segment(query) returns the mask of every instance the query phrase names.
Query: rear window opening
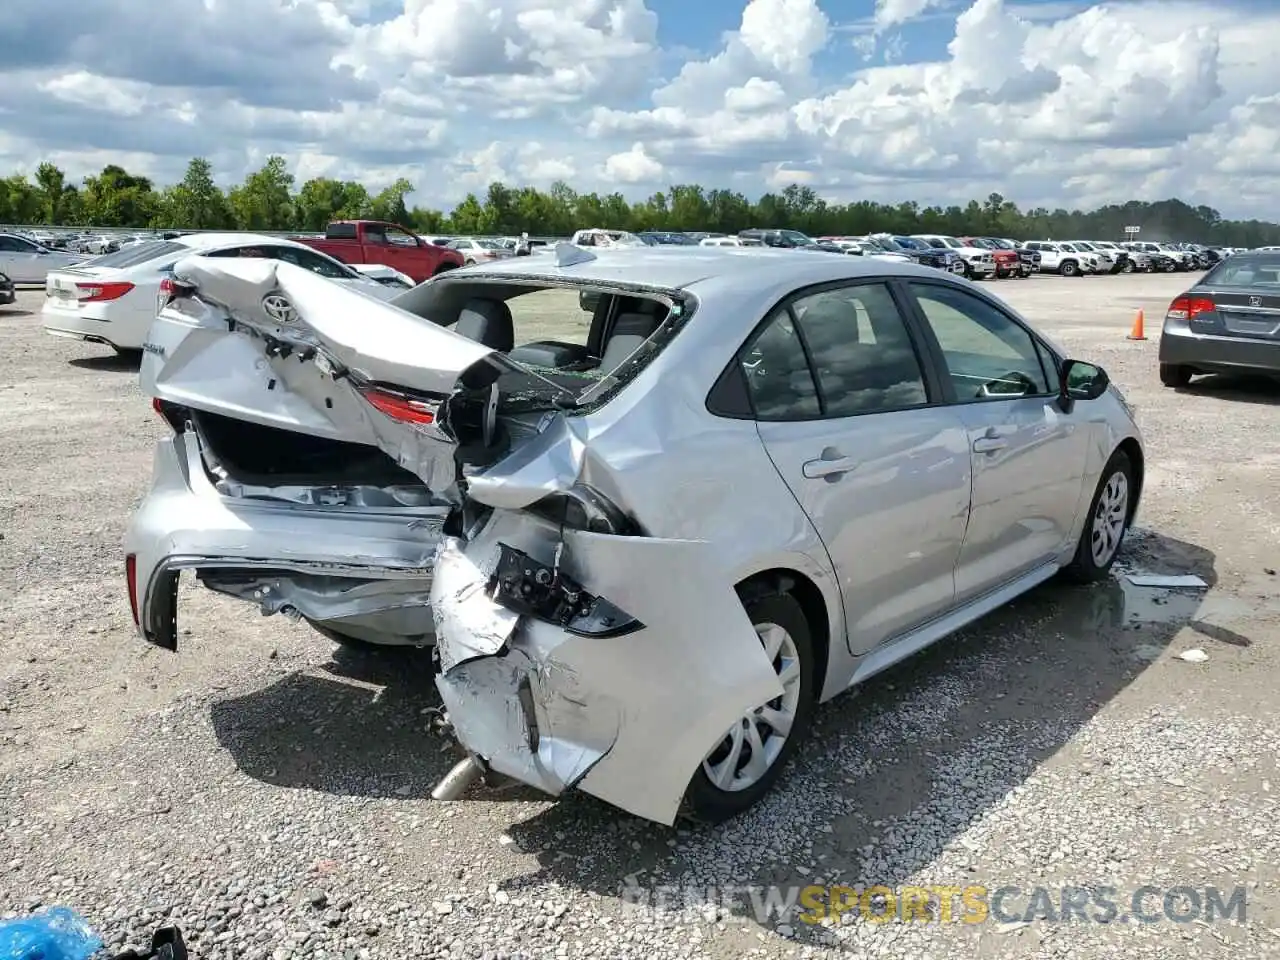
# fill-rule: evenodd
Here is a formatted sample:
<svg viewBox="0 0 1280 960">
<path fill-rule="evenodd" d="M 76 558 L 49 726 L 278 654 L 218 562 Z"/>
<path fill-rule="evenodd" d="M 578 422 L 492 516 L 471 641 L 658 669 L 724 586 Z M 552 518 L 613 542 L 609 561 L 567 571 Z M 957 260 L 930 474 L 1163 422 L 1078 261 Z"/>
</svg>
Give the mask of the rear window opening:
<svg viewBox="0 0 1280 960">
<path fill-rule="evenodd" d="M 627 289 L 626 291 L 566 285 L 549 285 L 477 279 L 442 279 L 396 299 L 397 306 L 438 323 L 507 356 L 527 371 L 506 371 L 499 379 L 499 411 L 507 414 L 602 402 L 639 373 L 685 322 L 692 308 L 677 291 Z"/>
</svg>

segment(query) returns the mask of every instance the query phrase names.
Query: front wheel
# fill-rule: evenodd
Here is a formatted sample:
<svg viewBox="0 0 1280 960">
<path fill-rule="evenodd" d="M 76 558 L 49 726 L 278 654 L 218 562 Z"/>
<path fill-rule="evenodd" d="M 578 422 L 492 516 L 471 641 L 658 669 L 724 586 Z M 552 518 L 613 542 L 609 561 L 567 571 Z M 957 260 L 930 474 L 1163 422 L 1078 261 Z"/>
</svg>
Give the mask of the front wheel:
<svg viewBox="0 0 1280 960">
<path fill-rule="evenodd" d="M 1116 450 L 1103 470 L 1079 539 L 1074 557 L 1063 573 L 1071 579 L 1083 583 L 1097 582 L 1107 576 L 1116 558 L 1130 521 L 1130 506 L 1136 493 L 1133 467 L 1126 453 Z"/>
<path fill-rule="evenodd" d="M 955 260 L 950 267 L 950 272 L 958 276 L 963 276 L 968 277 L 970 274 L 967 264 L 961 260 Z"/>
<path fill-rule="evenodd" d="M 1124 274 L 1130 274 L 1134 272 L 1134 263 L 1130 260 L 1125 260 L 1122 265 L 1121 270 Z"/>
<path fill-rule="evenodd" d="M 1073 261 L 1065 261 L 1060 266 L 1059 271 L 1062 276 L 1069 277 L 1077 275 L 1078 271 L 1077 264 Z"/>
<path fill-rule="evenodd" d="M 789 594 L 771 594 L 746 603 L 747 613 L 782 685 L 783 695 L 738 719 L 704 759 L 689 785 L 681 812 L 686 818 L 707 823 L 720 823 L 754 806 L 772 787 L 809 727 L 817 696 L 815 655 L 808 622 L 798 602 Z"/>
</svg>

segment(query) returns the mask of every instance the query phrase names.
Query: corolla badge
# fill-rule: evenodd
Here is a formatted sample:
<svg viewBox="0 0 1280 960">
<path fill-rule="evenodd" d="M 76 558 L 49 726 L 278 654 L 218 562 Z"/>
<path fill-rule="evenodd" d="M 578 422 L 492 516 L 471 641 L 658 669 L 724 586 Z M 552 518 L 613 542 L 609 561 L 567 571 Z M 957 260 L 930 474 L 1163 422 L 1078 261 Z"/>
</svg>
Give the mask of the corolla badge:
<svg viewBox="0 0 1280 960">
<path fill-rule="evenodd" d="M 286 298 L 278 294 L 270 294 L 262 298 L 261 304 L 265 313 L 272 319 L 282 323 L 290 323 L 295 321 L 298 317 L 296 310 Z"/>
</svg>

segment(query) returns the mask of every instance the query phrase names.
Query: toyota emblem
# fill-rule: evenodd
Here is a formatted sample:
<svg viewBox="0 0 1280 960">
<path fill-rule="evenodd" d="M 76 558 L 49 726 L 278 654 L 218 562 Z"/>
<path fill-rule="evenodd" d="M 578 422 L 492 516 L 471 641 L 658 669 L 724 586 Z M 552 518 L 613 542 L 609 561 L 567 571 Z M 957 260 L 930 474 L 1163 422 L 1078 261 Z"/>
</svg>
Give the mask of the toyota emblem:
<svg viewBox="0 0 1280 960">
<path fill-rule="evenodd" d="M 264 312 L 273 320 L 283 323 L 290 323 L 297 319 L 297 314 L 291 303 L 284 297 L 278 294 L 271 294 L 263 297 L 262 304 Z"/>
<path fill-rule="evenodd" d="M 1262 298 L 1259 296 L 1249 296 L 1249 302 L 1250 306 L 1255 307 L 1262 307 Z"/>
</svg>

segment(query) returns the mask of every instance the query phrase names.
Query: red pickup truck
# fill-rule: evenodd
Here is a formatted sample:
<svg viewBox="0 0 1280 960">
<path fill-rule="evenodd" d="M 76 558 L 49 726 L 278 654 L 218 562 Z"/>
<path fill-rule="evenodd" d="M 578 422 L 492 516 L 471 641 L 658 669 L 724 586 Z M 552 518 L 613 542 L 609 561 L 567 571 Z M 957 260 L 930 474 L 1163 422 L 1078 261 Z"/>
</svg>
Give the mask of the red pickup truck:
<svg viewBox="0 0 1280 960">
<path fill-rule="evenodd" d="M 420 283 L 444 271 L 463 266 L 464 258 L 459 251 L 429 243 L 411 231 L 397 224 L 367 220 L 346 220 L 329 223 L 323 238 L 297 236 L 293 239 L 349 264 L 379 264 L 401 271 Z"/>
</svg>

